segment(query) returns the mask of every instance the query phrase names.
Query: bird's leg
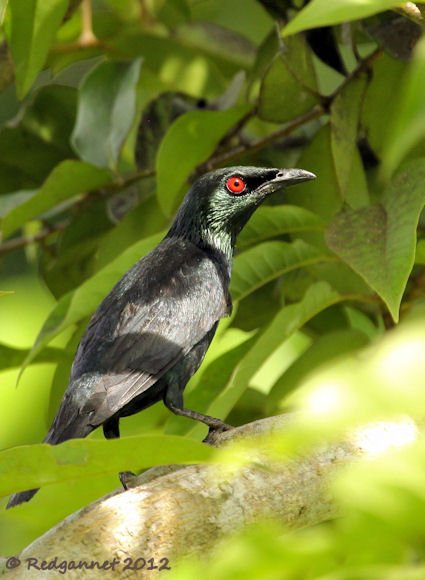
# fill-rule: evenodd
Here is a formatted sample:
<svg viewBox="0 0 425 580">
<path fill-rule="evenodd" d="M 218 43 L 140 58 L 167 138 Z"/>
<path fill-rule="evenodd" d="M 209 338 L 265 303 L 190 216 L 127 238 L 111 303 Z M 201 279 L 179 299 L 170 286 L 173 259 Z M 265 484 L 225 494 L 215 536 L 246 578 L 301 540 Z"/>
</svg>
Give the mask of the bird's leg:
<svg viewBox="0 0 425 580">
<path fill-rule="evenodd" d="M 174 414 L 192 419 L 203 423 L 209 427 L 213 431 L 224 431 L 229 430 L 234 427 L 230 425 L 217 418 L 194 411 L 188 409 L 182 408 L 175 406 L 172 402 L 164 400 L 165 404 Z"/>
<path fill-rule="evenodd" d="M 129 482 L 137 475 L 133 472 L 131 471 L 123 471 L 125 472 L 120 472 L 118 473 L 118 477 L 123 488 L 126 492 L 129 488 Z"/>
<path fill-rule="evenodd" d="M 174 382 L 173 384 L 169 384 L 164 396 L 164 403 L 174 414 L 192 419 L 203 423 L 209 427 L 210 431 L 219 432 L 229 430 L 233 428 L 231 425 L 229 425 L 217 418 L 194 411 L 189 409 L 185 409 L 183 405 L 183 396 L 182 391 Z"/>
<path fill-rule="evenodd" d="M 114 439 L 120 437 L 119 424 L 119 416 L 114 416 L 104 422 L 102 426 L 104 435 L 106 439 Z M 128 482 L 137 475 L 133 472 L 129 471 L 125 471 L 123 472 L 119 472 L 118 475 L 120 481 L 125 491 L 128 489 Z"/>
<path fill-rule="evenodd" d="M 105 439 L 112 439 L 120 437 L 119 424 L 119 417 L 114 416 L 105 421 L 102 426 Z"/>
</svg>

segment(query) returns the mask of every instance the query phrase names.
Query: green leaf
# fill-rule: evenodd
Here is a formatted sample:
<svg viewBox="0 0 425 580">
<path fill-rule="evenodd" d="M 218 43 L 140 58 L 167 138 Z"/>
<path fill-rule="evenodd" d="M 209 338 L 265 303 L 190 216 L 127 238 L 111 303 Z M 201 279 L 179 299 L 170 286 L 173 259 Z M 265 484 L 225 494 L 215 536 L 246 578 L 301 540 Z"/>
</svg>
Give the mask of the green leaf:
<svg viewBox="0 0 425 580">
<path fill-rule="evenodd" d="M 305 231 L 317 230 L 321 231 L 324 227 L 324 223 L 318 215 L 303 208 L 289 205 L 281 205 L 277 206 L 264 206 L 259 208 L 250 219 L 248 223 L 242 231 L 238 238 L 237 247 L 242 248 L 253 245 L 261 241 L 274 237 L 289 233 L 295 233 Z"/>
<path fill-rule="evenodd" d="M 416 247 L 415 258 L 415 264 L 418 264 L 425 265 L 425 240 L 419 240 Z"/>
<path fill-rule="evenodd" d="M 193 440 L 170 435 L 143 435 L 135 437 L 125 437 L 115 440 L 71 440 L 56 446 L 43 444 L 29 445 L 11 448 L 0 452 L 0 495 L 4 496 L 16 491 L 20 491 L 50 484 L 131 470 L 137 471 L 151 466 L 174 463 L 188 464 L 208 461 L 214 450 L 209 446 Z"/>
<path fill-rule="evenodd" d="M 345 199 L 350 181 L 354 162 L 354 158 L 357 148 L 359 118 L 364 95 L 367 84 L 365 75 L 360 75 L 351 80 L 332 102 L 330 122 L 331 130 L 331 142 L 332 154 L 335 166 L 335 172 L 341 194 Z"/>
<path fill-rule="evenodd" d="M 226 387 L 212 403 L 207 411 L 214 416 L 226 417 L 245 390 L 249 387 L 252 379 L 274 351 L 285 341 L 315 316 L 325 309 L 344 300 L 344 296 L 337 293 L 326 283 L 320 282 L 311 286 L 307 291 L 303 299 L 298 303 L 283 307 L 270 324 L 259 337 L 235 369 Z"/>
<path fill-rule="evenodd" d="M 318 102 L 318 97 L 313 93 L 318 89 L 310 52 L 304 39 L 299 36 L 290 38 L 284 41 L 284 46 L 280 53 L 275 59 L 265 75 L 261 86 L 258 113 L 259 117 L 268 121 L 279 123 L 287 122 L 297 116 L 308 111 Z"/>
<path fill-rule="evenodd" d="M 340 357 L 345 354 L 350 353 L 368 344 L 368 339 L 365 334 L 358 330 L 350 329 L 346 329 L 327 333 L 319 338 L 303 353 L 296 360 L 277 381 L 269 393 L 267 403 L 271 413 L 276 412 L 278 404 L 284 397 L 295 390 L 306 378 L 309 374 L 317 369 L 321 365 Z"/>
<path fill-rule="evenodd" d="M 31 190 L 39 187 L 46 177 L 55 167 L 65 159 L 64 152 L 57 149 L 53 144 L 46 141 L 27 129 L 21 122 L 17 127 L 4 127 L 0 133 L 0 193 L 8 193 L 24 190 Z"/>
<path fill-rule="evenodd" d="M 373 63 L 372 76 L 368 84 L 363 106 L 361 124 L 367 136 L 367 140 L 371 147 L 378 157 L 381 157 L 383 151 L 391 141 L 391 120 L 396 113 L 398 106 L 398 100 L 395 96 L 399 96 L 404 87 L 404 83 L 400 83 L 400 79 L 404 74 L 406 67 L 406 63 L 393 59 L 388 54 L 383 54 Z M 394 95 L 394 98 L 388 98 L 388 95 Z"/>
<path fill-rule="evenodd" d="M 400 6 L 401 3 L 396 0 L 312 0 L 304 9 L 300 11 L 284 29 L 283 34 L 285 36 L 291 35 L 308 29 L 332 25 L 359 19 L 365 18 L 374 14 Z"/>
<path fill-rule="evenodd" d="M 135 262 L 154 247 L 160 240 L 163 234 L 157 234 L 149 238 L 144 239 L 130 247 L 125 252 L 83 283 L 78 289 L 63 296 L 57 303 L 49 315 L 40 332 L 23 366 L 22 370 L 33 361 L 35 356 L 56 336 L 64 330 L 91 315 L 110 291 L 114 285 Z"/>
<path fill-rule="evenodd" d="M 191 21 L 178 27 L 176 31 L 176 38 L 194 50 L 208 54 L 211 60 L 218 57 L 224 60 L 229 60 L 238 66 L 239 71 L 245 69 L 249 70 L 253 63 L 256 53 L 256 45 L 248 40 L 247 36 L 243 32 L 239 33 L 231 27 L 224 26 L 210 21 L 197 21 L 192 19 Z"/>
<path fill-rule="evenodd" d="M 16 191 L 12 193 L 1 195 L 0 219 L 3 217 L 16 207 L 27 201 L 35 195 L 37 190 L 24 190 L 20 191 Z"/>
<path fill-rule="evenodd" d="M 231 284 L 231 294 L 234 300 L 241 300 L 248 295 L 265 284 L 287 272 L 326 260 L 333 259 L 321 253 L 315 248 L 300 240 L 291 243 L 274 241 L 258 245 L 236 257 L 234 263 Z"/>
<path fill-rule="evenodd" d="M 50 47 L 60 26 L 68 5 L 68 0 L 13 0 L 10 2 L 11 18 L 10 47 L 15 66 L 15 71 L 18 97 L 22 99 L 28 91 L 44 64 Z"/>
<path fill-rule="evenodd" d="M 250 106 L 238 106 L 225 111 L 211 111 L 199 110 L 189 112 L 179 117 L 170 127 L 159 148 L 156 165 L 157 175 L 157 193 L 159 204 L 166 215 L 171 215 L 183 197 L 180 193 L 188 178 L 197 165 L 208 159 L 224 136 L 249 110 Z"/>
<path fill-rule="evenodd" d="M 0 0 L 0 26 L 2 26 L 3 25 L 7 7 L 8 3 L 8 0 Z"/>
<path fill-rule="evenodd" d="M 422 96 L 425 92 L 425 39 L 422 39 L 415 48 L 414 58 L 398 86 L 398 97 L 392 121 L 386 135 L 386 145 L 383 152 L 383 162 L 382 171 L 385 177 L 389 177 L 410 149 L 425 136 L 425 108 Z"/>
<path fill-rule="evenodd" d="M 68 160 L 62 162 L 53 170 L 37 193 L 4 215 L 0 223 L 4 238 L 8 236 L 28 221 L 37 217 L 48 210 L 71 198 L 94 189 L 107 185 L 111 180 L 111 175 L 108 171 L 102 170 L 78 161 Z"/>
<path fill-rule="evenodd" d="M 410 273 L 414 263 L 416 243 L 416 228 L 425 200 L 425 160 L 413 160 L 405 165 L 403 171 L 396 176 L 384 196 L 382 204 L 376 204 L 354 211 L 347 208 L 337 216 L 329 226 L 326 237 L 329 247 L 369 284 L 385 302 L 394 320 L 397 321 L 401 299 Z"/>
<path fill-rule="evenodd" d="M 2 370 L 20 367 L 22 365 L 29 353 L 28 349 L 19 349 L 0 343 L 0 370 Z M 62 349 L 51 347 L 45 349 L 34 358 L 33 363 L 57 363 L 69 359 L 66 353 Z M 4 292 L 4 294 L 8 294 L 8 292 Z M 3 294 L 0 291 L 0 296 Z"/>
<path fill-rule="evenodd" d="M 166 220 L 158 205 L 156 197 L 152 196 L 137 205 L 134 209 L 129 211 L 120 222 L 103 237 L 99 245 L 96 253 L 94 266 L 96 271 L 107 265 L 128 248 L 142 239 L 147 238 L 162 231 L 167 225 Z"/>
<path fill-rule="evenodd" d="M 184 22 L 190 20 L 191 16 L 190 9 L 185 0 L 160 0 L 152 4 L 152 13 L 155 19 L 165 24 L 169 28 L 173 29 Z"/>
<path fill-rule="evenodd" d="M 351 177 L 344 195 L 341 191 L 336 173 L 336 167 L 333 159 L 332 140 L 332 133 L 328 123 L 318 131 L 311 142 L 304 150 L 296 164 L 317 174 L 318 178 L 309 182 L 302 183 L 284 193 L 288 203 L 304 207 L 322 217 L 326 222 L 333 217 L 345 202 L 356 208 L 365 205 L 368 201 L 367 185 L 363 166 L 357 149 L 355 149 L 352 162 Z M 311 242 L 314 238 L 315 243 L 323 243 L 323 237 L 321 233 L 310 233 L 299 236 Z"/>
<path fill-rule="evenodd" d="M 131 127 L 136 111 L 136 88 L 140 74 L 141 62 L 140 58 L 132 62 L 106 62 L 102 63 L 89 73 L 82 84 L 80 91 L 76 124 L 72 136 L 72 145 L 82 159 L 94 165 L 116 169 L 118 158 L 124 141 Z"/>
</svg>

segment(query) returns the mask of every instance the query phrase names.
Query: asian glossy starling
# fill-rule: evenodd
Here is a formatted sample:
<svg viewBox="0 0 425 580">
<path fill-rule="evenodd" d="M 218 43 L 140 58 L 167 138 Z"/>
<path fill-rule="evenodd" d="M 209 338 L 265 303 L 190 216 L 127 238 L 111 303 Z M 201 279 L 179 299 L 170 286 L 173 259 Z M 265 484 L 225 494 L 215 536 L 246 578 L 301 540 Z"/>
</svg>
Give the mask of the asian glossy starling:
<svg viewBox="0 0 425 580">
<path fill-rule="evenodd" d="M 70 382 L 53 423 L 44 441 L 50 444 L 57 444 L 71 438 L 85 437 L 101 424 L 106 438 L 119 437 L 119 418 L 134 414 L 161 400 L 175 414 L 201 421 L 213 429 L 229 428 L 221 420 L 184 408 L 183 393 L 186 384 L 199 367 L 215 333 L 219 320 L 231 312 L 230 282 L 232 261 L 236 237 L 256 209 L 270 194 L 285 187 L 315 178 L 315 174 L 299 169 L 275 169 L 239 166 L 215 170 L 199 178 L 187 194 L 168 233 L 155 249 L 136 263 L 116 285 L 95 312 L 79 345 L 72 368 Z M 31 499 L 37 490 L 30 490 L 12 495 L 8 508 Z"/>
</svg>

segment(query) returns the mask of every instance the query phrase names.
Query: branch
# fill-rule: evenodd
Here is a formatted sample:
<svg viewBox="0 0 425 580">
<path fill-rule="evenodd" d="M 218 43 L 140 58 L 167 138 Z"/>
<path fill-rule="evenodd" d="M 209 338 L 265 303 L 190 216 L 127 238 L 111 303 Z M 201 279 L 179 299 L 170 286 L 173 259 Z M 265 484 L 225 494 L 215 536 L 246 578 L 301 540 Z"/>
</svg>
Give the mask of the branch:
<svg viewBox="0 0 425 580">
<path fill-rule="evenodd" d="M 330 443 L 303 456 L 284 462 L 279 462 L 260 452 L 255 461 L 230 473 L 221 465 L 166 466 L 152 469 L 134 479 L 133 484 L 137 486 L 127 491 L 119 490 L 69 516 L 26 548 L 19 557 L 22 562 L 31 557 L 37 558 L 39 562 L 53 559 L 55 555 L 65 560 L 102 562 L 106 560 L 145 557 L 158 559 L 168 558 L 172 567 L 178 557 L 204 552 L 220 539 L 250 523 L 273 516 L 291 528 L 316 524 L 338 515 L 338 509 L 329 491 L 329 481 L 343 466 L 358 461 L 359 457 L 375 457 L 391 448 L 412 442 L 418 431 L 412 420 L 404 420 L 403 425 L 399 422 L 381 422 L 367 425 L 351 433 L 339 442 Z M 295 415 L 282 415 L 248 424 L 217 436 L 215 442 L 219 447 L 235 440 L 263 437 L 255 444 L 264 450 L 264 436 L 279 431 L 285 433 Z M 91 578 L 103 578 L 104 571 L 90 570 Z M 39 578 L 39 571 L 27 571 L 25 578 Z M 127 578 L 132 572 L 120 572 L 120 577 Z M 11 577 L 21 578 L 20 572 L 11 572 Z"/>
<path fill-rule="evenodd" d="M 244 143 L 236 146 L 223 152 L 218 153 L 203 164 L 198 167 L 196 173 L 199 174 L 222 166 L 248 153 L 255 153 L 270 144 L 283 139 L 288 136 L 300 127 L 306 124 L 312 120 L 316 119 L 323 115 L 325 111 L 321 106 L 317 106 L 306 113 L 297 117 L 282 127 L 270 134 L 258 139 L 252 141 L 248 143 Z"/>
<path fill-rule="evenodd" d="M 31 236 L 21 236 L 7 240 L 0 244 L 0 256 L 4 255 L 27 246 L 31 244 L 43 242 L 49 237 L 55 233 L 64 231 L 71 223 L 71 219 L 55 223 L 49 224 L 36 234 Z M 144 170 L 133 173 L 124 178 L 119 176 L 110 184 L 98 190 L 89 191 L 82 197 L 77 199 L 73 207 L 81 206 L 89 199 L 95 196 L 100 196 L 104 198 L 110 197 L 130 186 L 144 179 L 154 176 L 155 172 L 152 170 Z"/>
<path fill-rule="evenodd" d="M 56 233 L 64 230 L 69 225 L 70 221 L 66 220 L 48 226 L 44 228 L 36 234 L 31 236 L 23 236 L 10 239 L 0 244 L 0 256 L 4 255 L 8 253 L 22 248 L 35 243 L 44 242 L 47 238 Z"/>
<path fill-rule="evenodd" d="M 328 112 L 332 103 L 336 98 L 354 78 L 366 71 L 368 71 L 372 63 L 382 54 L 382 50 L 379 48 L 373 51 L 359 62 L 357 67 L 351 72 L 337 88 L 331 96 L 322 98 L 322 104 L 318 104 L 309 111 L 299 116 L 292 120 L 284 126 L 266 136 L 250 142 L 237 145 L 224 151 L 220 151 L 207 161 L 199 166 L 196 171 L 196 175 L 222 166 L 244 155 L 254 153 L 273 143 L 275 143 L 291 135 L 294 131 L 313 120 L 319 118 Z"/>
<path fill-rule="evenodd" d="M 92 7 L 91 0 L 83 0 L 82 5 L 82 30 L 81 34 L 79 38 L 79 42 L 82 46 L 86 47 L 95 46 L 98 44 L 98 40 L 93 31 L 92 14 Z"/>
</svg>

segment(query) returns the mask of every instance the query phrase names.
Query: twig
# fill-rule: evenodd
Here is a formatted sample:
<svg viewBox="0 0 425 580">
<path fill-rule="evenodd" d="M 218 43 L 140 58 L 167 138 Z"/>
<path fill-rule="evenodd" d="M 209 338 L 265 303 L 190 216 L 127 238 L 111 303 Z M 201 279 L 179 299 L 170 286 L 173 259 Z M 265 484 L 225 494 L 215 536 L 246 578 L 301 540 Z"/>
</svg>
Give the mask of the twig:
<svg viewBox="0 0 425 580">
<path fill-rule="evenodd" d="M 293 131 L 314 119 L 318 118 L 324 114 L 323 108 L 320 105 L 315 107 L 306 113 L 297 117 L 283 127 L 272 133 L 261 138 L 254 140 L 249 143 L 240 144 L 226 151 L 217 154 L 197 168 L 196 175 L 219 167 L 239 157 L 248 153 L 253 153 L 260 150 L 271 143 L 281 140 L 290 135 Z"/>
<path fill-rule="evenodd" d="M 234 137 L 238 135 L 249 121 L 254 117 L 257 112 L 257 107 L 253 107 L 238 121 L 223 138 L 220 143 L 220 146 L 225 146 L 230 144 Z"/>
<path fill-rule="evenodd" d="M 6 241 L 0 244 L 0 256 L 22 248 L 28 245 L 41 242 L 55 233 L 65 230 L 71 222 L 70 218 L 44 228 L 39 232 L 32 236 L 23 236 L 14 238 Z M 100 195 L 107 197 L 111 196 L 125 188 L 144 179 L 155 175 L 155 171 L 151 170 L 142 170 L 131 175 L 125 178 L 120 177 L 110 184 L 101 189 L 89 191 L 82 197 L 78 198 L 73 207 L 81 205 L 93 196 Z"/>
<path fill-rule="evenodd" d="M 248 153 L 255 153 L 270 144 L 278 141 L 288 136 L 297 129 L 311 121 L 320 117 L 328 112 L 331 104 L 334 100 L 356 76 L 369 69 L 370 65 L 382 54 L 382 50 L 378 48 L 358 63 L 358 66 L 351 72 L 337 88 L 332 95 L 326 98 L 322 98 L 322 103 L 317 105 L 309 111 L 295 118 L 283 127 L 272 133 L 256 140 L 247 143 L 243 143 L 216 154 L 197 168 L 194 174 L 196 176 L 202 173 L 219 167 Z"/>
<path fill-rule="evenodd" d="M 83 0 L 81 7 L 82 26 L 82 30 L 81 34 L 79 38 L 79 44 L 84 47 L 89 46 L 95 46 L 98 44 L 98 40 L 93 31 L 92 20 L 92 9 L 91 0 Z"/>
<path fill-rule="evenodd" d="M 52 235 L 65 229 L 69 224 L 71 220 L 64 220 L 64 221 L 56 223 L 44 228 L 36 234 L 31 236 L 24 236 L 11 239 L 0 244 L 0 256 L 4 255 L 8 253 L 22 248 L 34 243 L 42 242 Z"/>
<path fill-rule="evenodd" d="M 370 54 L 359 61 L 358 65 L 343 81 L 329 98 L 330 101 L 333 101 L 345 88 L 352 80 L 364 72 L 369 72 L 370 66 L 376 59 L 382 55 L 383 51 L 381 48 L 377 48 L 370 53 Z"/>
</svg>

